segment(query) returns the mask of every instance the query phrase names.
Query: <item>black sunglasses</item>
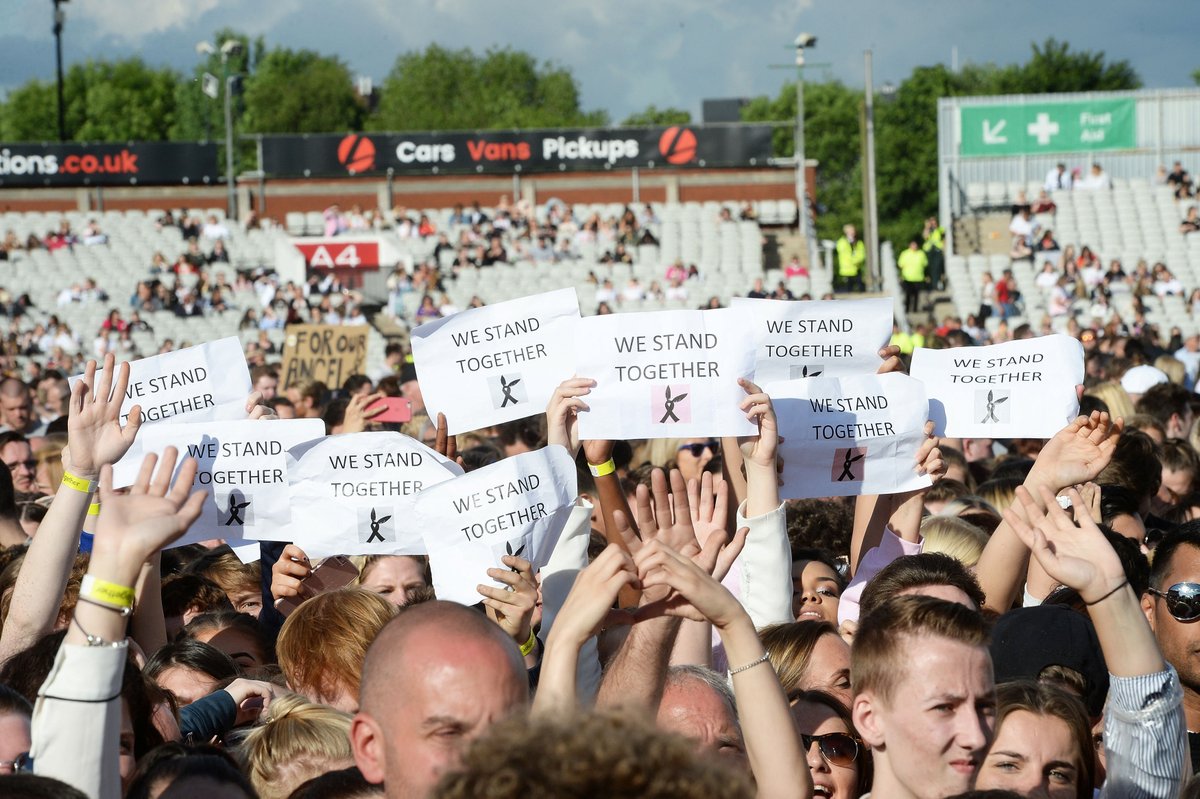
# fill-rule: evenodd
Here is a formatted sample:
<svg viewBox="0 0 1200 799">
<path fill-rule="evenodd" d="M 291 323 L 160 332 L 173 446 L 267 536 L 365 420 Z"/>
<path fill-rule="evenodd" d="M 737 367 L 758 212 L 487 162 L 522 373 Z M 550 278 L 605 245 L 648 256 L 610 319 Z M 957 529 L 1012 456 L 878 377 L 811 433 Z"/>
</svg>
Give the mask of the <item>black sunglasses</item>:
<svg viewBox="0 0 1200 799">
<path fill-rule="evenodd" d="M 677 451 L 688 450 L 693 457 L 699 458 L 705 449 L 710 449 L 715 456 L 719 447 L 719 442 L 711 439 L 709 441 L 701 443 L 685 444 L 679 446 Z"/>
<path fill-rule="evenodd" d="M 814 741 L 818 744 L 821 755 L 829 764 L 845 767 L 851 766 L 857 758 L 860 750 L 858 740 L 851 735 L 846 733 L 835 732 L 822 735 L 801 735 L 805 753 L 810 750 Z"/>
<path fill-rule="evenodd" d="M 1164 599 L 1167 605 L 1168 610 L 1175 619 L 1182 622 L 1191 622 L 1200 618 L 1200 584 L 1191 582 L 1183 582 L 1172 585 L 1166 592 L 1151 588 L 1149 592 Z"/>
</svg>

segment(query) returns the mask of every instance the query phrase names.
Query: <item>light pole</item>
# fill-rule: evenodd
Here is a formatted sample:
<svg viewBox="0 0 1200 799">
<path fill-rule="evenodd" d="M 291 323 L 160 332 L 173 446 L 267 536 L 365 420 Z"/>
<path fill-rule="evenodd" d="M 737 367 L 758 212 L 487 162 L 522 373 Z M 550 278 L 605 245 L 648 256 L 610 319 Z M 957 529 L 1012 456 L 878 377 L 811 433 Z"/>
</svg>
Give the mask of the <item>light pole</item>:
<svg viewBox="0 0 1200 799">
<path fill-rule="evenodd" d="M 816 46 L 817 36 L 801 32 L 794 40 L 795 54 L 795 62 L 797 69 L 797 107 L 794 148 L 796 163 L 796 193 L 800 231 L 805 237 L 808 249 L 810 268 L 815 268 L 817 259 L 817 247 L 809 216 L 805 148 L 804 83 L 805 50 Z"/>
<path fill-rule="evenodd" d="M 56 47 L 57 95 L 57 117 L 59 142 L 66 142 L 65 111 L 63 75 L 62 46 L 62 33 L 65 21 L 65 12 L 60 6 L 70 0 L 52 0 L 54 6 L 53 23 L 52 31 L 55 37 Z"/>
<path fill-rule="evenodd" d="M 227 198 L 227 218 L 237 220 L 237 210 L 236 187 L 234 177 L 232 103 L 232 90 L 238 75 L 230 73 L 228 62 L 230 57 L 241 52 L 242 46 L 241 42 L 235 39 L 228 39 L 221 43 L 219 50 L 221 57 L 224 91 L 224 109 Z M 196 45 L 196 52 L 207 55 L 213 55 L 218 50 L 211 43 L 204 41 Z"/>
</svg>

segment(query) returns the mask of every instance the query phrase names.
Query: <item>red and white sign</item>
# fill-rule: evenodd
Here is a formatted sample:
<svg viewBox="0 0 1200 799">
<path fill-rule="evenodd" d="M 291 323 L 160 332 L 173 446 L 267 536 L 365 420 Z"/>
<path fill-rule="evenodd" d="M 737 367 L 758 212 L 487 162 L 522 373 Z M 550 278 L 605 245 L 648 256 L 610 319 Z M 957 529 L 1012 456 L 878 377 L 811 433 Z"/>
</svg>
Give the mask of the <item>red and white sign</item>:
<svg viewBox="0 0 1200 799">
<path fill-rule="evenodd" d="M 322 239 L 308 239 L 294 241 L 295 247 L 303 256 L 307 265 L 311 268 L 332 270 L 337 269 L 378 270 L 381 264 L 379 242 L 368 240 Z"/>
</svg>

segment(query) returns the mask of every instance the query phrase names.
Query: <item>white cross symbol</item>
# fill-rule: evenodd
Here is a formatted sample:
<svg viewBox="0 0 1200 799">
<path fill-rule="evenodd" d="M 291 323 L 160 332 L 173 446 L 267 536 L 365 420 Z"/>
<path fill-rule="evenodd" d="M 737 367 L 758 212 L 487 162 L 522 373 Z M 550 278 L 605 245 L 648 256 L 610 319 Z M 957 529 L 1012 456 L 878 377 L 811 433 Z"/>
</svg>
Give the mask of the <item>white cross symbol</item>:
<svg viewBox="0 0 1200 799">
<path fill-rule="evenodd" d="M 1051 121 L 1047 113 L 1038 113 L 1035 123 L 1030 123 L 1027 127 L 1027 131 L 1029 135 L 1036 137 L 1039 145 L 1044 146 L 1048 145 L 1052 137 L 1059 133 L 1060 127 L 1058 123 Z"/>
</svg>

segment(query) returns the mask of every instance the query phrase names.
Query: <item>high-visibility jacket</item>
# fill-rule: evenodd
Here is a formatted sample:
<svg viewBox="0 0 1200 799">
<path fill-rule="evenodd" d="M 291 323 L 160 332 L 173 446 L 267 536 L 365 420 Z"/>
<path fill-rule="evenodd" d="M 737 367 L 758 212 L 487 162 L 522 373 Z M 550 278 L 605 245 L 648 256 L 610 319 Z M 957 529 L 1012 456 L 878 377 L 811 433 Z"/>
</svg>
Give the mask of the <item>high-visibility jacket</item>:
<svg viewBox="0 0 1200 799">
<path fill-rule="evenodd" d="M 945 232 L 943 227 L 939 226 L 925 236 L 925 240 L 922 249 L 928 253 L 932 247 L 940 250 L 944 250 L 944 240 Z"/>
<path fill-rule="evenodd" d="M 842 277 L 854 277 L 860 274 L 866 262 L 865 245 L 861 239 L 856 240 L 852 245 L 844 235 L 838 241 L 836 246 L 838 265 L 838 275 Z"/>
<path fill-rule="evenodd" d="M 923 283 L 925 279 L 926 269 L 928 265 L 928 258 L 925 252 L 910 247 L 902 251 L 898 257 L 897 261 L 903 282 Z"/>
</svg>

